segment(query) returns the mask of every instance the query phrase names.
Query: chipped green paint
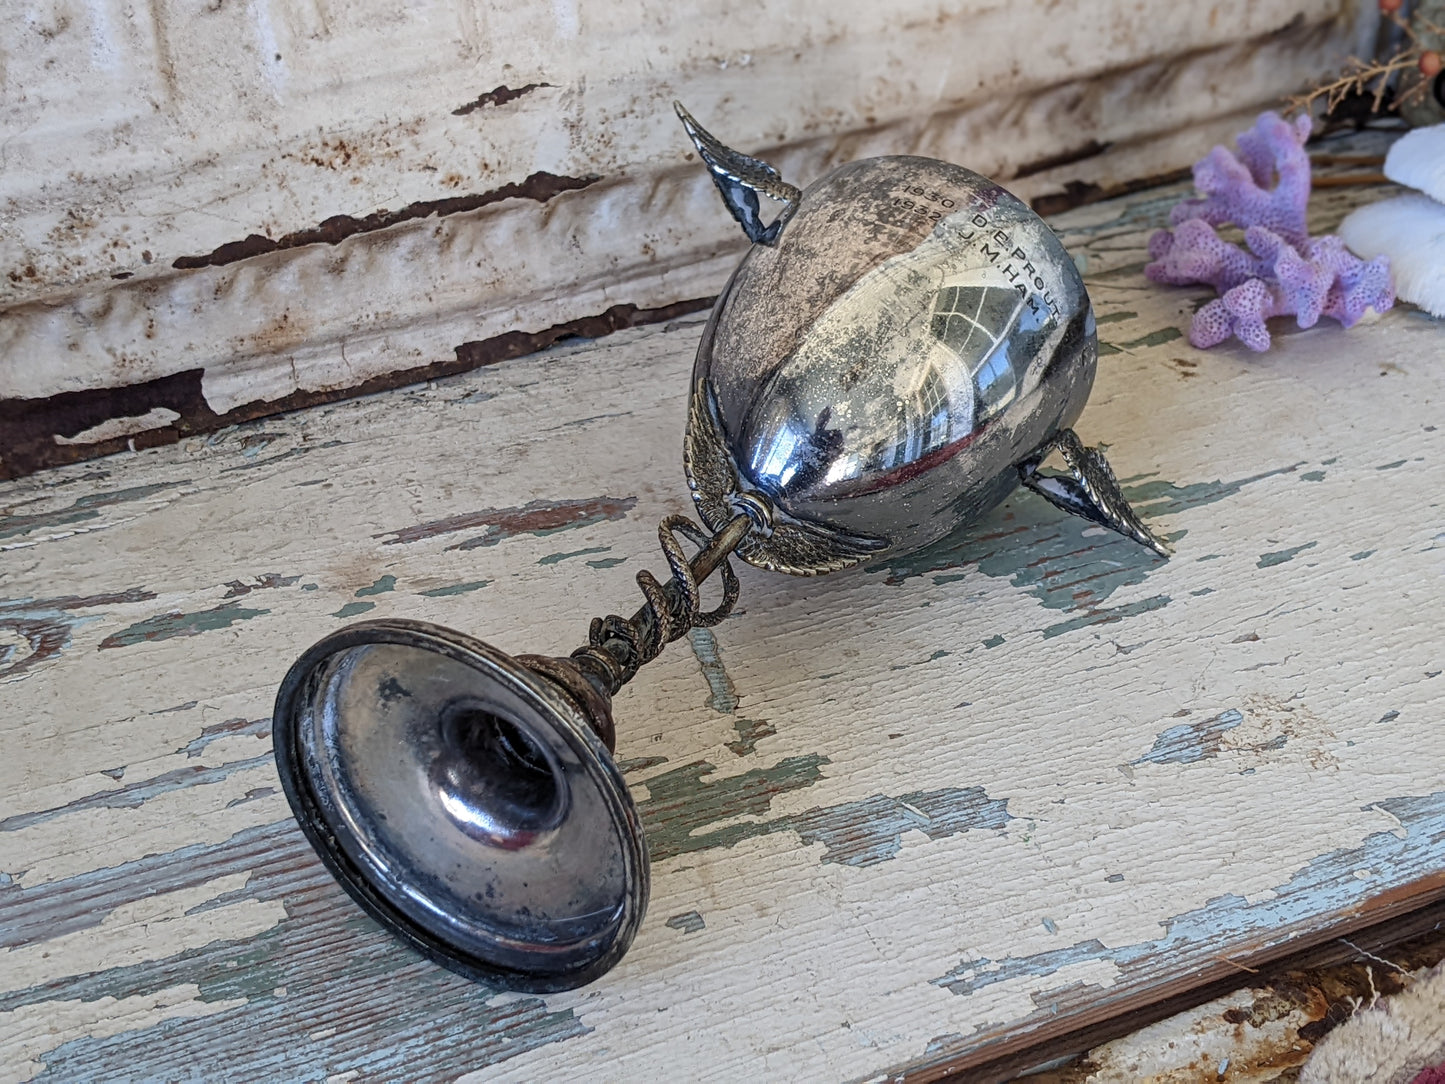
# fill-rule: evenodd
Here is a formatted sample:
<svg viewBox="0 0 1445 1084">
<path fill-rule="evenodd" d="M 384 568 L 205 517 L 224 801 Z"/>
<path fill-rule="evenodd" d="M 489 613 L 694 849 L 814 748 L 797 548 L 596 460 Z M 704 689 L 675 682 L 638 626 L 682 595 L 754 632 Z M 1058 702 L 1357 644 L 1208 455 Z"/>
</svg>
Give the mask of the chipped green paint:
<svg viewBox="0 0 1445 1084">
<path fill-rule="evenodd" d="M 1176 327 L 1173 326 L 1157 330 L 1139 338 L 1125 343 L 1118 344 L 1120 349 L 1129 350 L 1141 347 L 1152 347 L 1162 345 L 1182 338 L 1182 332 Z"/>
<path fill-rule="evenodd" d="M 396 580 L 395 575 L 385 574 L 374 581 L 370 586 L 357 589 L 353 594 L 358 598 L 383 594 L 394 591 Z M 376 607 L 376 603 L 364 601 L 353 601 L 345 604 L 331 615 L 338 618 L 349 618 L 368 612 Z"/>
<path fill-rule="evenodd" d="M 887 583 L 898 584 L 911 577 L 941 571 L 932 581 L 940 586 L 967 576 L 946 570 L 972 567 L 986 576 L 1008 579 L 1013 585 L 1028 592 L 1049 609 L 1072 610 L 1104 600 L 1120 587 L 1142 583 L 1160 560 L 1138 545 L 1115 535 L 1084 537 L 1087 522 L 1060 513 L 1043 499 L 1020 491 L 969 530 L 965 529 L 915 553 L 871 567 L 870 571 L 888 573 Z"/>
<path fill-rule="evenodd" d="M 1097 345 L 1098 355 L 1102 357 L 1114 355 L 1121 353 L 1121 349 L 1108 342 L 1103 340 L 1099 340 Z"/>
<path fill-rule="evenodd" d="M 1402 459 L 1376 467 L 1377 471 L 1384 471 L 1396 469 L 1406 464 L 1408 460 Z"/>
<path fill-rule="evenodd" d="M 698 761 L 645 780 L 649 798 L 637 804 L 654 864 L 682 854 L 715 848 L 729 848 L 744 840 L 773 832 L 777 826 L 767 821 L 730 823 L 706 832 L 707 827 L 742 816 L 762 817 L 769 809 L 774 796 L 812 786 L 822 778 L 822 766 L 831 762 L 824 756 L 812 754 L 784 759 L 772 767 L 754 769 L 710 782 L 703 781 L 717 769 L 707 761 Z"/>
<path fill-rule="evenodd" d="M 985 648 L 990 649 L 1003 645 L 1006 641 L 1005 637 L 1000 634 L 995 634 L 982 641 L 982 644 Z"/>
<path fill-rule="evenodd" d="M 361 588 L 354 592 L 356 597 L 373 596 L 393 591 L 396 583 L 396 577 L 388 574 L 380 577 L 368 587 Z"/>
<path fill-rule="evenodd" d="M 227 628 L 236 622 L 248 620 L 270 613 L 270 609 L 248 609 L 233 601 L 204 611 L 192 613 L 171 612 L 143 620 L 107 637 L 98 645 L 98 649 L 126 647 L 145 642 L 155 642 L 173 638 L 195 636 L 203 633 Z"/>
<path fill-rule="evenodd" d="M 1143 600 L 1110 608 L 1095 608 L 1077 617 L 1046 627 L 1042 632 L 1045 639 L 1051 638 L 1086 627 L 1113 623 L 1166 607 L 1172 600 L 1168 595 L 1158 595 Z"/>
<path fill-rule="evenodd" d="M 1019 489 L 1008 500 L 978 521 L 921 550 L 867 567 L 870 573 L 886 572 L 888 584 L 899 584 L 911 577 L 934 573 L 933 582 L 939 586 L 967 576 L 950 570 L 973 568 L 987 576 L 1007 579 L 1050 609 L 1088 611 L 1082 622 L 1087 625 L 1121 619 L 1141 610 L 1099 611 L 1098 606 L 1121 587 L 1142 584 L 1163 562 L 1138 545 L 1111 532 L 1104 534 L 1084 520 L 1063 514 L 1041 498 Z M 1145 518 L 1170 516 L 1233 497 L 1248 485 L 1296 470 L 1296 464 L 1232 480 L 1215 480 L 1181 485 L 1144 475 L 1126 480 L 1120 487 Z M 1176 541 L 1187 533 L 1177 530 L 1166 537 Z M 1052 636 L 1068 629 L 1056 625 Z M 1163 602 L 1154 602 L 1147 608 L 1158 608 Z"/>
<path fill-rule="evenodd" d="M 26 534 L 34 530 L 64 526 L 101 517 L 100 508 L 145 499 L 167 490 L 179 488 L 191 484 L 189 479 L 181 481 L 151 484 L 104 493 L 89 494 L 76 499 L 70 506 L 50 512 L 0 516 L 0 539 Z"/>
<path fill-rule="evenodd" d="M 732 681 L 723 664 L 719 646 L 712 630 L 705 628 L 692 628 L 688 634 L 690 643 L 709 688 L 707 706 L 713 710 L 732 717 L 738 738 L 726 745 L 736 756 L 745 756 L 754 753 L 758 741 L 777 732 L 769 721 L 744 718 L 735 714 L 740 701 Z"/>
<path fill-rule="evenodd" d="M 900 796 L 879 795 L 765 820 L 772 798 L 787 791 L 804 788 L 818 781 L 827 758 L 814 755 L 789 758 L 770 769 L 759 769 L 706 784 L 702 778 L 715 770 L 708 762 L 697 762 L 647 780 L 649 799 L 638 804 L 654 862 L 705 849 L 731 847 L 744 840 L 783 831 L 796 832 L 805 846 L 820 843 L 825 847 L 820 862 L 863 867 L 890 860 L 901 850 L 903 833 L 916 830 L 932 841 L 976 829 L 1002 831 L 1011 819 L 1006 800 L 990 799 L 981 787 L 953 788 L 906 793 Z M 733 821 L 711 831 L 700 830 L 723 821 Z M 736 824 L 742 815 L 760 818 Z"/>
<path fill-rule="evenodd" d="M 705 929 L 705 923 L 701 915 L 695 910 L 671 916 L 664 924 L 669 928 L 680 930 L 685 934 L 695 933 Z"/>
<path fill-rule="evenodd" d="M 114 1035 L 80 1038 L 43 1052 L 47 1079 L 173 1079 L 178 1066 L 193 1064 L 194 1049 L 206 1049 L 209 1064 L 223 1064 L 239 1079 L 294 1079 L 296 1064 L 326 1075 L 360 1068 L 377 1079 L 416 1079 L 417 1064 L 446 1079 L 499 1062 L 538 1045 L 587 1033 L 569 1010 L 553 1010 L 539 997 L 494 1001 L 495 990 L 450 974 L 415 956 L 356 908 L 339 905 L 341 897 L 292 825 L 285 822 L 242 831 L 222 844 L 195 845 L 29 890 L 50 903 L 51 923 L 30 927 L 43 938 L 96 926 L 117 908 L 160 891 L 203 884 L 221 868 L 250 870 L 245 886 L 190 909 L 192 914 L 245 901 L 284 900 L 288 914 L 269 929 L 243 940 L 220 939 L 167 956 L 107 967 L 0 994 L 0 1012 L 56 999 L 78 1001 L 147 996 L 180 984 L 195 984 L 200 1002 L 244 1001 L 211 1015 L 189 1019 L 178 1029 L 172 1020 Z M 336 1015 L 336 989 L 354 992 L 358 1012 Z M 466 1027 L 439 1043 L 437 1020 L 466 1020 Z M 367 1038 L 383 1028 L 387 1042 L 371 1050 Z M 403 1005 L 386 995 L 400 987 L 408 991 Z M 318 965 L 326 972 L 326 982 L 313 981 Z M 0 908 L 15 904 L 11 893 Z"/>
<path fill-rule="evenodd" d="M 694 627 L 687 633 L 694 654 L 698 661 L 710 691 L 706 705 L 713 710 L 725 714 L 733 715 L 739 703 L 734 686 L 722 662 L 719 647 L 713 631 L 709 628 Z"/>
<path fill-rule="evenodd" d="M 195 984 L 201 1003 L 242 1002 L 211 1013 L 110 1034 L 84 1035 L 38 1053 L 44 1068 L 37 1081 L 176 1079 L 178 1067 L 195 1066 L 195 1050 L 205 1050 L 207 1065 L 225 1066 L 227 1077 L 250 1080 L 298 1079 L 296 1065 L 304 1066 L 303 1080 L 359 1072 L 369 1079 L 417 1079 L 418 1066 L 425 1066 L 424 1078 L 449 1079 L 499 1063 L 540 1046 L 585 1035 L 589 1030 L 570 1009 L 553 1009 L 540 997 L 526 996 L 495 1001 L 495 989 L 450 974 L 418 958 L 354 907 L 318 907 L 309 901 L 318 892 L 336 893 L 292 834 L 276 841 L 285 861 L 266 853 L 253 859 L 251 880 L 227 902 L 262 900 L 306 901 L 298 911 L 264 932 L 244 940 L 218 940 L 162 958 L 105 968 L 3 996 L 6 1009 L 58 998 L 75 1001 L 150 996 L 180 984 Z M 352 991 L 358 1011 L 337 1015 L 337 989 Z M 466 1027 L 439 1038 L 437 1021 L 466 1020 Z M 273 826 L 245 834 L 254 846 Z M 315 982 L 315 969 L 322 960 L 327 981 Z M 407 991 L 400 1001 L 387 995 L 400 987 Z M 176 866 L 185 855 L 176 851 L 168 865 Z M 387 1041 L 374 1045 L 370 1040 L 381 1031 Z"/>
<path fill-rule="evenodd" d="M 1315 547 L 1318 543 L 1313 541 L 1298 546 L 1262 554 L 1257 561 L 1257 568 L 1263 569 L 1277 566 L 1288 562 L 1300 553 Z"/>
<path fill-rule="evenodd" d="M 932 983 L 957 995 L 970 995 L 989 985 L 1054 974 L 1065 967 L 1090 960 L 1106 960 L 1119 971 L 1115 988 L 1134 989 L 1136 975 L 1158 975 L 1158 961 L 1175 959 L 1182 950 L 1198 954 L 1199 947 L 1245 942 L 1257 953 L 1267 946 L 1287 945 L 1301 923 L 1316 915 L 1355 915 L 1364 904 L 1356 870 L 1396 869 L 1401 884 L 1438 873 L 1436 858 L 1444 833 L 1445 791 L 1430 795 L 1403 797 L 1375 803 L 1406 829 L 1397 837 L 1394 828 L 1369 835 L 1358 847 L 1336 850 L 1315 857 L 1272 890 L 1247 898 L 1232 892 L 1214 896 L 1199 907 L 1170 917 L 1159 937 L 1130 944 L 1108 944 L 1091 939 L 1029 955 L 993 960 L 974 952 Z M 1077 982 L 1052 993 L 1062 1004 L 1050 1003 L 1037 1014 L 1051 1018 L 1098 1005 L 1099 987 Z"/>
<path fill-rule="evenodd" d="M 135 780 L 118 787 L 76 797 L 58 806 L 12 814 L 0 820 L 0 832 L 18 831 L 71 813 L 97 809 L 134 809 L 159 796 L 188 788 L 219 783 L 238 773 L 269 765 L 272 755 L 268 752 L 258 756 L 211 766 L 189 764 L 143 779 Z"/>
<path fill-rule="evenodd" d="M 552 553 L 541 558 L 537 561 L 537 565 L 552 565 L 576 557 L 609 552 L 611 548 L 610 546 L 594 546 L 575 551 Z"/>
<path fill-rule="evenodd" d="M 1183 510 L 1206 506 L 1236 495 L 1246 486 L 1270 478 L 1294 472 L 1301 465 L 1297 463 L 1230 481 L 1216 480 L 1179 486 L 1163 480 L 1146 480 L 1148 476 L 1129 479 L 1121 485 L 1124 495 L 1138 508 L 1142 508 L 1145 515 L 1175 514 Z"/>
<path fill-rule="evenodd" d="M 424 597 L 447 597 L 467 593 L 478 590 L 490 585 L 493 581 L 485 579 L 424 590 L 418 593 Z"/>
<path fill-rule="evenodd" d="M 1137 313 L 1130 311 L 1120 311 L 1096 315 L 1096 324 L 1105 324 L 1119 322 L 1137 318 Z"/>
<path fill-rule="evenodd" d="M 629 559 L 625 557 L 618 558 L 602 558 L 585 562 L 588 566 L 597 569 L 608 569 L 623 564 Z"/>
<path fill-rule="evenodd" d="M 1361 551 L 1351 555 L 1350 559 L 1353 561 L 1358 561 L 1366 559 L 1373 555 L 1377 551 L 1373 549 Z"/>
<path fill-rule="evenodd" d="M 1316 482 L 1323 481 L 1326 476 L 1326 472 L 1322 470 L 1312 470 L 1301 474 L 1301 480 L 1309 482 Z"/>
</svg>

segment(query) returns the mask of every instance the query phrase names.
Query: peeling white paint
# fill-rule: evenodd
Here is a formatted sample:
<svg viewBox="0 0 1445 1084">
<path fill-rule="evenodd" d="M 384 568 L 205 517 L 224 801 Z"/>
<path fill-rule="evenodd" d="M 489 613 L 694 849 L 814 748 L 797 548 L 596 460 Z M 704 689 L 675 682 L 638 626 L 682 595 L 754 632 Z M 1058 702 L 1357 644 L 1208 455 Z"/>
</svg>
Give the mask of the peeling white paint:
<svg viewBox="0 0 1445 1084">
<path fill-rule="evenodd" d="M 58 445 L 80 445 L 97 443 L 119 437 L 128 436 L 167 425 L 181 417 L 178 411 L 163 407 L 155 407 L 141 415 L 110 419 L 70 436 L 55 434 L 53 438 Z"/>
</svg>

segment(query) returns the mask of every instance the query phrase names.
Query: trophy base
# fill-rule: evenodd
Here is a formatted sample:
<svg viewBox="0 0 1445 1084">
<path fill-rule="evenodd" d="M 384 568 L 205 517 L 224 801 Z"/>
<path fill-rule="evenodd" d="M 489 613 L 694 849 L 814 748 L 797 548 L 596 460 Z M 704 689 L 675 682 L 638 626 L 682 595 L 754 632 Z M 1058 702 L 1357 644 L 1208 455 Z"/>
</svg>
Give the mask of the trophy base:
<svg viewBox="0 0 1445 1084">
<path fill-rule="evenodd" d="M 627 950 L 640 924 L 648 898 L 648 857 L 635 805 L 600 733 L 611 735 L 608 703 L 579 681 L 556 672 L 567 660 L 517 659 L 463 634 L 428 623 L 395 620 L 355 623 L 324 638 L 297 659 L 279 689 L 273 725 L 276 758 L 283 789 L 305 834 L 341 886 L 385 928 L 436 962 L 473 979 L 516 990 L 546 992 L 583 986 L 611 968 Z"/>
</svg>

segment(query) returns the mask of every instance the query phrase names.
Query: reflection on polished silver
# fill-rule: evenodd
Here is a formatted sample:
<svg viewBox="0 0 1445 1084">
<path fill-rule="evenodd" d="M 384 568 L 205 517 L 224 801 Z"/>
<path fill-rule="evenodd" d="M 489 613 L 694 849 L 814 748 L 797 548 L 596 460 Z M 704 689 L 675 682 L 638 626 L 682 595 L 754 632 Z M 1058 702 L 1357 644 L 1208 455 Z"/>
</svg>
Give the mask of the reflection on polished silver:
<svg viewBox="0 0 1445 1084">
<path fill-rule="evenodd" d="M 342 628 L 301 655 L 280 686 L 274 719 L 276 757 L 283 786 L 302 828 L 334 876 L 369 913 L 420 952 L 465 975 L 511 988 L 542 991 L 578 987 L 608 970 L 626 953 L 647 908 L 648 858 L 637 810 L 615 761 L 611 698 L 639 669 L 690 628 L 721 622 L 739 598 L 730 553 L 761 567 L 805 576 L 834 571 L 886 553 L 915 550 L 976 519 L 1021 483 L 1057 505 L 1164 554 L 1167 549 L 1130 508 L 1100 452 L 1083 447 L 1070 428 L 1089 396 L 1098 356 L 1092 310 L 1075 266 L 1046 224 L 1004 189 L 962 168 L 924 158 L 892 157 L 845 164 L 800 192 L 766 164 L 723 146 L 678 105 L 678 113 L 730 210 L 754 243 L 718 300 L 701 341 L 693 377 L 684 456 L 688 482 L 707 531 L 681 515 L 665 518 L 658 535 L 672 578 L 636 577 L 645 602 L 634 615 L 594 619 L 586 643 L 567 657 L 512 656 L 462 634 L 418 621 L 371 621 Z M 723 598 L 703 612 L 699 584 L 719 571 Z M 780 215 L 764 226 L 760 195 L 784 204 Z M 1057 452 L 1063 473 L 1041 468 Z"/>
<path fill-rule="evenodd" d="M 1084 408 L 1094 378 L 1098 350 L 1092 309 L 1076 266 L 1045 222 L 1000 186 L 963 168 L 931 159 L 897 156 L 856 162 L 837 168 L 791 199 L 781 236 L 749 250 L 714 307 L 696 358 L 685 452 L 688 477 L 702 519 L 715 530 L 752 498 L 773 508 L 773 532 L 746 539 L 737 552 L 751 564 L 795 574 L 830 572 L 889 550 L 915 550 L 993 508 L 1022 480 L 1060 505 L 1165 553 L 1165 547 L 1133 515 L 1100 454 L 1064 456 L 1070 484 L 1045 482 L 1038 468 L 1044 451 L 1079 447 L 1068 430 Z M 679 108 L 704 161 L 719 175 L 719 163 L 745 157 L 721 147 Z M 763 173 L 734 168 L 726 180 L 734 188 Z"/>
</svg>

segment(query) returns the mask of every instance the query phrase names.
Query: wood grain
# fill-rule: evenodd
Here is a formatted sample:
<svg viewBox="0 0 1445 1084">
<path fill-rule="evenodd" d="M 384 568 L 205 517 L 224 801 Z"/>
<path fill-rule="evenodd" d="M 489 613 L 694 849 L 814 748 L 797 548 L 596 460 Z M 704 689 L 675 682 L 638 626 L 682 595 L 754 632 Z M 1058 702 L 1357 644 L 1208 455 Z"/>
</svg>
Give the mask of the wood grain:
<svg viewBox="0 0 1445 1084">
<path fill-rule="evenodd" d="M 1100 0 L 1078 11 L 1050 0 L 898 0 L 886 6 L 855 0 L 766 8 L 624 0 L 507 5 L 454 0 L 390 7 L 359 0 L 267 0 L 193 7 L 176 1 L 41 0 L 5 7 L 12 30 L 0 57 L 0 478 L 213 431 L 239 422 L 471 368 L 611 324 L 717 295 L 745 245 L 670 109 L 678 96 L 717 134 L 806 185 L 844 161 L 880 154 L 921 154 L 961 163 L 1010 183 L 1019 195 L 1077 201 L 1181 168 L 1373 40 L 1374 7 L 1354 0 L 1216 0 L 1210 5 Z"/>
<path fill-rule="evenodd" d="M 576 345 L 441 381 L 227 429 L 209 438 L 59 469 L 0 487 L 0 1066 L 17 1079 L 713 1079 L 863 1079 L 960 1067 L 1439 894 L 1445 859 L 1441 645 L 1442 329 L 1403 308 L 1346 333 L 1333 323 L 1282 332 L 1269 355 L 1189 349 L 1180 331 L 1204 293 L 1155 288 L 1141 278 L 1145 240 L 1182 187 L 1078 209 L 1054 221 L 1085 271 L 1107 349 L 1081 435 L 1105 443 L 1128 494 L 1177 549 L 1168 563 L 1020 492 L 975 529 L 913 556 L 810 582 L 744 570 L 741 610 L 709 634 L 674 645 L 617 699 L 618 752 L 643 813 L 655 864 L 652 905 L 634 948 L 618 968 L 588 989 L 547 997 L 503 995 L 446 974 L 393 943 L 332 884 L 291 823 L 270 758 L 270 699 L 291 658 L 320 635 L 361 614 L 441 620 L 518 652 L 570 650 L 593 614 L 635 604 L 634 572 L 657 567 L 656 520 L 689 507 L 679 465 L 685 392 L 700 316 Z M 1316 198 L 1322 228 L 1369 192 L 1338 187 Z"/>
</svg>

